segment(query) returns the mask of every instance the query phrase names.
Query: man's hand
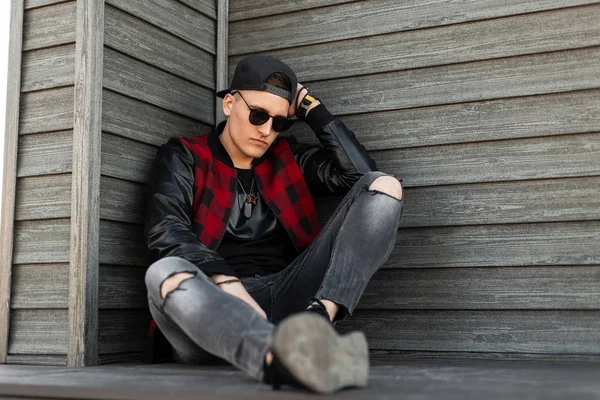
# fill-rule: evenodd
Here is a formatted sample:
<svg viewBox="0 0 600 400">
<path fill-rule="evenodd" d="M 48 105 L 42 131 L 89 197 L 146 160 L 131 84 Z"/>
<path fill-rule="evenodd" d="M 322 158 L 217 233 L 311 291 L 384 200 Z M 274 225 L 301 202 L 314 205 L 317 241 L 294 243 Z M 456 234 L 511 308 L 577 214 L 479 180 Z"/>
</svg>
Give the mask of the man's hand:
<svg viewBox="0 0 600 400">
<path fill-rule="evenodd" d="M 267 319 L 266 313 L 247 291 L 241 282 L 233 282 L 231 283 L 226 283 L 222 285 L 218 285 L 223 291 L 241 299 L 243 301 L 247 303 L 266 319 Z M 215 283 L 222 282 L 236 277 L 234 277 L 221 274 L 213 274 L 211 277 Z"/>
<path fill-rule="evenodd" d="M 234 282 L 221 285 L 220 286 L 223 291 L 241 299 L 243 301 L 250 305 L 253 308 L 260 314 L 261 314 L 263 318 L 267 319 L 266 313 L 254 299 L 250 295 L 245 288 L 241 282 Z"/>
<path fill-rule="evenodd" d="M 302 84 L 298 83 L 296 94 L 296 96 L 288 111 L 288 118 L 295 116 L 298 105 L 299 102 L 303 99 L 305 95 L 308 91 Z M 315 107 L 321 103 L 316 99 L 310 106 L 307 111 L 306 115 Z"/>
</svg>

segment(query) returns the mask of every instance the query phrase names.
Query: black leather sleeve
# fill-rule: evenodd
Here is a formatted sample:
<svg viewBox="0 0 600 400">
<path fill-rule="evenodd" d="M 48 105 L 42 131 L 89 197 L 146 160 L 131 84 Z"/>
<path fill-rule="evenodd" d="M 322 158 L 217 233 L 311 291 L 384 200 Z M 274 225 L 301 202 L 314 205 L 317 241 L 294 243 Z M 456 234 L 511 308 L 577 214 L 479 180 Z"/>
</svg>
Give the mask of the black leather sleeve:
<svg viewBox="0 0 600 400">
<path fill-rule="evenodd" d="M 191 228 L 193 217 L 192 213 L 194 176 L 194 159 L 192 153 L 180 140 L 172 138 L 159 148 L 152 167 L 149 181 L 146 188 L 145 228 L 144 232 L 150 255 L 151 262 L 169 256 L 176 256 L 188 260 L 209 276 L 218 273 L 233 276 L 237 276 L 220 254 L 201 243 Z"/>
<path fill-rule="evenodd" d="M 341 120 L 334 117 L 326 110 L 324 105 L 320 104 L 309 112 L 306 121 L 315 133 L 321 145 L 312 144 L 299 142 L 294 136 L 287 137 L 293 153 L 301 169 L 313 195 L 344 194 L 366 173 L 372 171 L 378 171 L 376 163 L 368 154 L 363 145 L 359 143 L 355 135 Z"/>
</svg>

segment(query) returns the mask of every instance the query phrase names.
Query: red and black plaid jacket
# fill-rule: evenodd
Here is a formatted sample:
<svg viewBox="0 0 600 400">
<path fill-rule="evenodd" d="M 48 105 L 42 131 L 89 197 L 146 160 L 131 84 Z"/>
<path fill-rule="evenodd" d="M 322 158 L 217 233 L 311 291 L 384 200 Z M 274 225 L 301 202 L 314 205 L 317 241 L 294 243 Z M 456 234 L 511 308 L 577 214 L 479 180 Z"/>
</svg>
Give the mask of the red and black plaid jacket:
<svg viewBox="0 0 600 400">
<path fill-rule="evenodd" d="M 217 273 L 236 275 L 216 250 L 224 234 L 237 190 L 236 170 L 230 157 L 219 144 L 219 137 L 226 122 L 222 122 L 213 131 L 198 137 L 172 137 L 157 153 L 146 190 L 145 234 L 151 262 L 167 256 L 179 256 L 193 263 L 208 276 Z M 378 170 L 376 164 L 349 129 L 321 105 L 311 110 L 306 119 L 322 145 L 299 143 L 294 136 L 278 137 L 261 158 L 254 159 L 252 165 L 261 195 L 284 226 L 297 249 L 301 251 L 309 245 L 321 230 L 312 196 L 328 194 L 345 194 L 365 172 Z M 151 350 L 146 361 L 154 361 L 157 357 Z M 156 328 L 152 322 L 150 332 L 151 339 Z M 150 343 L 150 350 L 157 348 Z"/>
<path fill-rule="evenodd" d="M 260 194 L 274 212 L 285 228 L 297 249 L 301 250 L 307 247 L 317 235 L 321 229 L 315 206 L 307 184 L 287 140 L 280 139 L 270 147 L 270 155 L 253 168 Z M 237 176 L 235 168 L 217 159 L 212 153 L 208 145 L 208 135 L 180 139 L 195 156 L 194 176 L 193 227 L 200 241 L 211 249 L 216 249 L 225 231 L 237 191 Z"/>
</svg>

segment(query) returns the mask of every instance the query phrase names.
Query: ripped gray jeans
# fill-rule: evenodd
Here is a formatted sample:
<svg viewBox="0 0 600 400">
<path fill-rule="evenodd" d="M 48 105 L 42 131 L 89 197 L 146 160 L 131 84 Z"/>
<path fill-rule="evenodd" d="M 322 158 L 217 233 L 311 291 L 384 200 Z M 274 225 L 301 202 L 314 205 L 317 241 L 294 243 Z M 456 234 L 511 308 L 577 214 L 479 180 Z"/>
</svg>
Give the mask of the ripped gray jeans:
<svg viewBox="0 0 600 400">
<path fill-rule="evenodd" d="M 214 357 L 221 358 L 258 380 L 262 380 L 264 358 L 270 347 L 275 325 L 287 316 L 305 309 L 310 298 L 328 299 L 340 305 L 334 323 L 352 315 L 373 274 L 386 262 L 396 242 L 399 221 L 404 202 L 384 192 L 368 190 L 374 179 L 388 174 L 376 171 L 363 175 L 345 196 L 319 234 L 305 250 L 284 269 L 274 274 L 241 278 L 243 286 L 267 314 L 268 320 L 239 298 L 224 292 L 192 263 L 179 257 L 166 257 L 152 264 L 145 275 L 150 311 L 161 331 L 173 347 L 173 355 L 176 361 L 184 363 L 202 363 Z M 160 290 L 162 282 L 180 271 L 195 274 L 193 278 L 183 280 L 177 288 L 161 299 Z"/>
</svg>

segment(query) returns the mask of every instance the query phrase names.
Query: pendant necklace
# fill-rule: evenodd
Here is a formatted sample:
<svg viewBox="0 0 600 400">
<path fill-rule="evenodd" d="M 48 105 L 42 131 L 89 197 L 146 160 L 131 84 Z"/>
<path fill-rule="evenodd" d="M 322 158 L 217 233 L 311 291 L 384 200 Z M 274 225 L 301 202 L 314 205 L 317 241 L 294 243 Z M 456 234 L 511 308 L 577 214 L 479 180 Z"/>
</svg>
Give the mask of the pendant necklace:
<svg viewBox="0 0 600 400">
<path fill-rule="evenodd" d="M 251 217 L 253 207 L 252 206 L 257 204 L 258 196 L 252 191 L 254 184 L 254 177 L 253 177 L 251 186 L 250 184 L 249 195 L 245 190 L 243 185 L 238 176 L 238 181 L 245 195 L 245 200 L 242 205 L 244 217 L 247 219 Z"/>
</svg>

